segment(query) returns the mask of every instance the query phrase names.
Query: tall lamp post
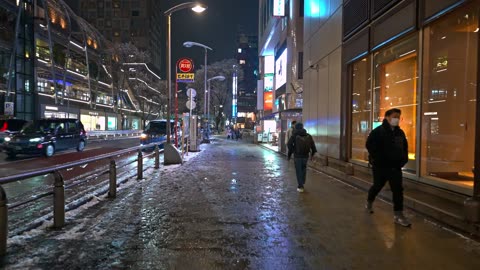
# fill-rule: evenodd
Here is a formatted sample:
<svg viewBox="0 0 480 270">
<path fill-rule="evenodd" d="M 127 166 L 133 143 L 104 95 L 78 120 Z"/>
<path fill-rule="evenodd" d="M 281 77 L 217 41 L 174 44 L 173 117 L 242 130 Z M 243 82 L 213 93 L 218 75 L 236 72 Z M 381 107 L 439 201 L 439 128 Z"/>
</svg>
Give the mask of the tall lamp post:
<svg viewBox="0 0 480 270">
<path fill-rule="evenodd" d="M 204 114 L 206 117 L 207 113 L 207 94 L 208 90 L 207 85 L 207 76 L 208 72 L 207 68 L 208 62 L 208 50 L 213 50 L 213 49 L 203 44 L 195 42 L 189 41 L 183 43 L 183 46 L 189 48 L 195 46 L 203 48 L 205 51 L 205 57 L 204 55 L 205 60 L 205 64 L 204 69 L 205 69 L 204 80 Z M 208 141 L 208 134 L 206 138 L 204 138 L 204 142 Z M 207 125 L 208 126 L 204 128 L 206 128 L 209 126 Z"/>
<path fill-rule="evenodd" d="M 167 30 L 166 49 L 167 61 L 166 65 L 168 86 L 167 107 L 167 142 L 164 148 L 164 162 L 167 164 L 177 164 L 182 162 L 181 157 L 178 153 L 174 146 L 171 146 L 171 124 L 170 120 L 171 116 L 171 106 L 172 84 L 172 78 L 171 55 L 171 17 L 173 13 L 181 10 L 191 8 L 195 13 L 200 13 L 204 12 L 207 8 L 207 6 L 198 3 L 192 2 L 187 2 L 175 6 L 171 8 L 164 12 L 167 22 Z"/>
<path fill-rule="evenodd" d="M 207 130 L 208 133 L 210 118 L 210 97 L 211 87 L 210 83 L 212 80 L 223 81 L 225 80 L 225 77 L 223 76 L 216 76 L 207 80 L 208 84 L 208 98 L 207 115 L 207 119 L 208 123 Z"/>
</svg>

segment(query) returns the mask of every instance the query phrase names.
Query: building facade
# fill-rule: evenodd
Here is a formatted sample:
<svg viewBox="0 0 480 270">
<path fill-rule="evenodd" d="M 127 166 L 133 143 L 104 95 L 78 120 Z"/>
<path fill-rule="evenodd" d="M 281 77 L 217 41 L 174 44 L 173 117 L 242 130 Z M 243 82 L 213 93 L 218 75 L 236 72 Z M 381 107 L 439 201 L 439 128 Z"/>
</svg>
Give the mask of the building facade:
<svg viewBox="0 0 480 270">
<path fill-rule="evenodd" d="M 238 81 L 238 98 L 237 107 L 238 109 L 236 121 L 242 128 L 253 129 L 256 116 L 255 116 L 257 101 L 257 91 L 258 65 L 258 35 L 249 35 L 239 32 L 237 39 L 237 47 L 236 58 L 238 62 L 238 68 L 243 71 L 243 78 Z"/>
<path fill-rule="evenodd" d="M 369 188 L 371 176 L 365 142 L 370 131 L 382 123 L 385 111 L 391 108 L 402 109 L 401 127 L 406 133 L 409 144 L 409 161 L 404 170 L 407 205 L 435 218 L 465 230 L 477 233 L 480 214 L 478 199 L 480 194 L 479 151 L 475 152 L 479 141 L 478 101 L 479 23 L 480 1 L 434 0 L 360 0 L 334 1 L 311 0 L 305 1 L 304 42 L 304 86 L 303 121 L 308 132 L 314 136 L 320 156 L 313 166 L 357 186 Z"/>
<path fill-rule="evenodd" d="M 149 53 L 151 57 L 151 63 L 158 72 L 162 66 L 161 59 L 161 31 L 163 15 L 160 6 L 160 1 L 156 0 L 138 1 L 140 0 L 111 0 L 103 1 L 81 0 L 67 0 L 66 2 L 71 6 L 74 11 L 96 28 L 107 39 L 115 43 L 125 43 L 130 42 L 140 49 Z"/>
<path fill-rule="evenodd" d="M 0 69 L 3 75 L 0 80 L 0 99 L 2 103 L 0 117 L 7 118 L 13 117 L 29 120 L 44 118 L 76 118 L 82 121 L 86 130 L 141 129 L 141 112 L 136 104 L 133 93 L 128 89 L 115 89 L 112 74 L 113 57 L 110 50 L 112 46 L 96 29 L 82 19 L 76 16 L 63 1 L 42 1 L 26 0 L 22 11 L 17 5 L 17 1 L 0 1 L 0 25 L 3 30 L 0 41 Z M 15 28 L 18 19 L 19 27 Z"/>
<path fill-rule="evenodd" d="M 264 88 L 258 90 L 259 95 L 264 97 L 258 100 L 259 118 L 256 132 L 261 135 L 256 137 L 261 141 L 276 151 L 286 153 L 286 133 L 292 121 L 302 119 L 303 89 L 303 72 L 304 44 L 303 40 L 304 10 L 303 1 L 297 1 L 289 0 L 285 1 L 261 0 L 259 4 L 259 40 L 260 78 L 259 87 Z"/>
</svg>

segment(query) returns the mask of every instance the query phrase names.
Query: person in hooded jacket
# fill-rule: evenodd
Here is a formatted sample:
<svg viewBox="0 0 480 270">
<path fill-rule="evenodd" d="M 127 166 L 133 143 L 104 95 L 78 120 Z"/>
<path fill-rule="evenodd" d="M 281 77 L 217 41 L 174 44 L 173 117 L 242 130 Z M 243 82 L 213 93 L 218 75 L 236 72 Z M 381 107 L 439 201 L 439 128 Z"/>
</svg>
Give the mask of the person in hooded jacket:
<svg viewBox="0 0 480 270">
<path fill-rule="evenodd" d="M 408 161 L 408 144 L 405 133 L 399 126 L 401 110 L 394 108 L 386 111 L 382 125 L 374 129 L 369 135 L 366 144 L 369 154 L 369 161 L 372 166 L 373 176 L 373 184 L 368 193 L 367 202 L 365 208 L 369 213 L 373 213 L 373 202 L 388 180 L 393 195 L 394 213 L 394 222 L 407 227 L 411 225 L 410 221 L 403 215 L 403 183 L 402 168 Z"/>
<path fill-rule="evenodd" d="M 288 144 L 288 160 L 290 160 L 292 155 L 294 155 L 294 160 L 295 164 L 296 174 L 298 184 L 297 191 L 300 192 L 304 192 L 304 187 L 306 180 L 307 164 L 310 155 L 313 160 L 313 155 L 317 152 L 315 144 L 313 139 L 311 135 L 307 133 L 302 123 L 296 123 L 295 128 L 292 135 L 289 139 Z"/>
</svg>

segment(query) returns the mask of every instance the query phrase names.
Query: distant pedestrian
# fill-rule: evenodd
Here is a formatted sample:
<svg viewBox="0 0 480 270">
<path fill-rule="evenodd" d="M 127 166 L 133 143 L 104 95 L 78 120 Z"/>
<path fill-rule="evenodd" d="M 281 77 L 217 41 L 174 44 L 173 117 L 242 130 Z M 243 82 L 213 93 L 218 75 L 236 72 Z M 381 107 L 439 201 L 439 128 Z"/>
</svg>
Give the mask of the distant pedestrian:
<svg viewBox="0 0 480 270">
<path fill-rule="evenodd" d="M 233 140 L 232 133 L 233 135 L 232 130 L 229 126 L 227 129 L 227 139 L 231 139 L 232 138 Z"/>
<path fill-rule="evenodd" d="M 411 225 L 410 221 L 403 215 L 403 183 L 402 168 L 408 161 L 408 144 L 405 133 L 399 126 L 401 110 L 395 108 L 387 111 L 384 119 L 382 125 L 374 129 L 368 137 L 366 144 L 369 154 L 369 161 L 372 166 L 373 172 L 373 184 L 369 191 L 367 200 L 366 209 L 369 213 L 373 213 L 373 202 L 388 180 L 393 195 L 394 213 L 394 222 L 407 227 Z"/>
<path fill-rule="evenodd" d="M 238 142 L 238 140 L 240 137 L 240 132 L 239 128 L 235 128 L 235 138 Z"/>
<path fill-rule="evenodd" d="M 314 155 L 317 151 L 314 141 L 311 135 L 307 133 L 302 123 L 296 123 L 293 133 L 288 142 L 288 160 L 290 160 L 293 153 L 294 157 L 297 181 L 298 183 L 297 192 L 304 192 L 304 186 L 306 181 L 307 165 L 310 154 L 312 160 Z"/>
<path fill-rule="evenodd" d="M 289 129 L 287 130 L 285 140 L 285 144 L 287 148 L 287 152 L 288 150 L 288 144 L 289 140 L 292 135 L 295 128 L 296 123 L 297 123 L 296 121 L 292 121 Z"/>
</svg>

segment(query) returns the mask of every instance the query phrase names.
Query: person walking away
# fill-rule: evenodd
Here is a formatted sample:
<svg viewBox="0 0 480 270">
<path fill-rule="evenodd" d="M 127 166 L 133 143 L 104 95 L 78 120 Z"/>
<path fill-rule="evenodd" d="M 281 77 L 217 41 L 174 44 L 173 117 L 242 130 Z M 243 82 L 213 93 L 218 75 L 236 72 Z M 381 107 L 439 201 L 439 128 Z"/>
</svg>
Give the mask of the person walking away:
<svg viewBox="0 0 480 270">
<path fill-rule="evenodd" d="M 297 123 L 296 121 L 292 121 L 291 124 L 290 128 L 287 130 L 285 139 L 285 143 L 287 150 L 288 153 L 288 144 L 289 140 L 292 135 L 295 128 L 296 123 Z"/>
<path fill-rule="evenodd" d="M 302 123 L 296 123 L 295 128 L 292 135 L 289 139 L 288 144 L 288 160 L 290 160 L 292 155 L 294 155 L 294 160 L 298 185 L 297 190 L 299 192 L 304 192 L 304 186 L 306 181 L 307 165 L 310 154 L 312 160 L 314 155 L 317 151 L 314 141 L 311 135 L 307 133 Z"/>
<path fill-rule="evenodd" d="M 374 129 L 369 135 L 366 143 L 366 147 L 369 153 L 369 161 L 372 166 L 373 174 L 373 184 L 369 191 L 366 205 L 366 209 L 369 213 L 373 213 L 373 202 L 388 180 L 393 196 L 394 222 L 405 227 L 411 226 L 410 221 L 403 215 L 403 183 L 402 168 L 408 161 L 408 144 L 405 133 L 399 126 L 401 110 L 394 108 L 386 112 L 382 125 Z"/>
<path fill-rule="evenodd" d="M 235 130 L 235 140 L 236 138 L 237 142 L 240 137 L 240 129 L 237 127 Z"/>
</svg>

